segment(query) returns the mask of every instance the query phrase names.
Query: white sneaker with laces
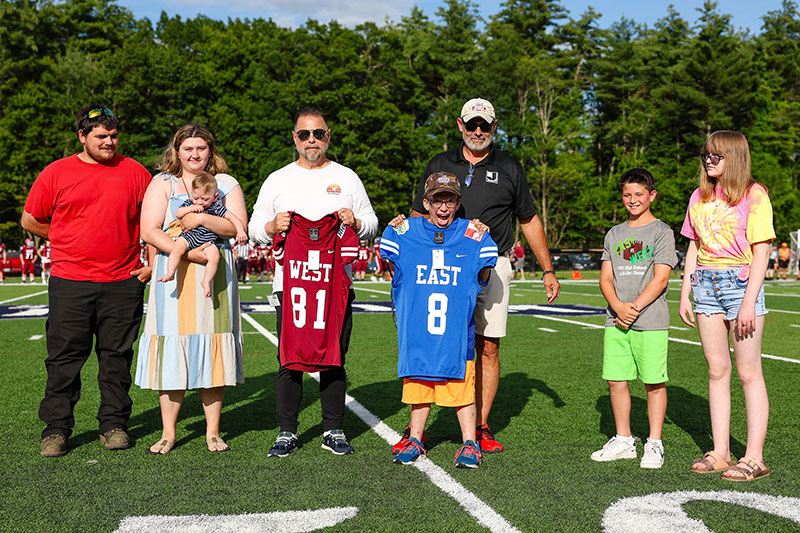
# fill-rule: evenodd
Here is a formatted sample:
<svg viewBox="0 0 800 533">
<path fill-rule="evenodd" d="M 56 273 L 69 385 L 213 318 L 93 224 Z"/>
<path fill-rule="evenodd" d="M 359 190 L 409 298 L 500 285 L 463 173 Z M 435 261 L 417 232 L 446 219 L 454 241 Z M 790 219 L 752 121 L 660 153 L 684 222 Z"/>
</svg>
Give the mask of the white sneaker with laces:
<svg viewBox="0 0 800 533">
<path fill-rule="evenodd" d="M 637 453 L 635 441 L 630 445 L 614 436 L 599 450 L 591 454 L 591 459 L 596 461 L 603 462 L 612 461 L 620 459 L 629 459 L 637 457 Z"/>
<path fill-rule="evenodd" d="M 663 446 L 648 439 L 644 447 L 644 453 L 640 463 L 640 468 L 657 469 L 661 468 L 664 462 L 664 450 Z"/>
</svg>

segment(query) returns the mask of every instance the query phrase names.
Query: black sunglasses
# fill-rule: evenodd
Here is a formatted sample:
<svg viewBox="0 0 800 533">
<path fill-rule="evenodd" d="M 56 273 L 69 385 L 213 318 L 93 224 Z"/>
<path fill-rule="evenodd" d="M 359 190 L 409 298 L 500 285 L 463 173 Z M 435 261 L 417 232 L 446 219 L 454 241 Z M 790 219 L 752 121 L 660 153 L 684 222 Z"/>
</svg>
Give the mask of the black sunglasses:
<svg viewBox="0 0 800 533">
<path fill-rule="evenodd" d="M 324 140 L 329 131 L 325 129 L 316 129 L 312 130 L 302 129 L 303 130 L 293 131 L 300 141 L 307 141 L 312 133 L 316 139 L 320 141 Z"/>
<path fill-rule="evenodd" d="M 701 161 L 705 162 L 709 162 L 713 165 L 717 165 L 720 161 L 726 157 L 718 154 L 706 153 L 701 153 L 700 155 Z"/>
<path fill-rule="evenodd" d="M 490 123 L 487 123 L 483 121 L 479 122 L 476 120 L 471 120 L 463 124 L 468 132 L 474 132 L 480 127 L 483 133 L 490 133 L 492 129 L 494 122 Z"/>
</svg>

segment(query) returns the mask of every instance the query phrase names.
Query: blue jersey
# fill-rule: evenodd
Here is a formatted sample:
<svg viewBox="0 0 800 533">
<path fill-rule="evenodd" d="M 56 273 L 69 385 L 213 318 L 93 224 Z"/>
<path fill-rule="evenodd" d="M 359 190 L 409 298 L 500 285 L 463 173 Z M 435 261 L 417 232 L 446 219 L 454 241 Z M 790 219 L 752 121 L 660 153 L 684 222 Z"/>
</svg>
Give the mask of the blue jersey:
<svg viewBox="0 0 800 533">
<path fill-rule="evenodd" d="M 381 256 L 395 265 L 392 281 L 392 293 L 396 311 L 399 349 L 398 377 L 425 380 L 446 380 L 465 379 L 466 361 L 474 358 L 474 325 L 473 316 L 477 295 L 481 288 L 477 275 L 481 269 L 495 266 L 497 259 L 497 246 L 487 232 L 481 236 L 470 220 L 456 219 L 448 228 L 440 229 L 421 216 L 407 220 L 407 229 L 396 230 L 390 226 L 384 232 L 380 242 Z"/>
</svg>

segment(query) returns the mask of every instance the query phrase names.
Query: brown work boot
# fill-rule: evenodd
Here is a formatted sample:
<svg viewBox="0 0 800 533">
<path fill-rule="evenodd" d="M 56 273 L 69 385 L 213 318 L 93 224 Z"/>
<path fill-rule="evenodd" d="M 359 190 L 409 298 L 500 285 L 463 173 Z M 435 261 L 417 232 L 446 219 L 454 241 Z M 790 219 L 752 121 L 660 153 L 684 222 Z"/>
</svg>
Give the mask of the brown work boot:
<svg viewBox="0 0 800 533">
<path fill-rule="evenodd" d="M 100 435 L 100 439 L 107 450 L 118 450 L 130 448 L 131 446 L 129 437 L 125 430 L 121 428 L 114 428 Z"/>
<path fill-rule="evenodd" d="M 42 457 L 59 457 L 65 455 L 67 452 L 67 437 L 62 434 L 52 434 L 43 438 L 41 442 L 40 453 Z"/>
</svg>

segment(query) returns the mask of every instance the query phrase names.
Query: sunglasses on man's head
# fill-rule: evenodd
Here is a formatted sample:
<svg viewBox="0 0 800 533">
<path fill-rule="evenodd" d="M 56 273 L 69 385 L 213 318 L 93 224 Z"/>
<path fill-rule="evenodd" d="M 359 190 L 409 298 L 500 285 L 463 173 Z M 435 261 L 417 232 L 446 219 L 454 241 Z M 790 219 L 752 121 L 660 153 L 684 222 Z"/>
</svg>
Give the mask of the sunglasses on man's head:
<svg viewBox="0 0 800 533">
<path fill-rule="evenodd" d="M 493 122 L 491 123 L 487 123 L 484 121 L 470 120 L 464 124 L 465 128 L 468 132 L 472 132 L 476 131 L 479 126 L 481 128 L 482 132 L 487 133 L 491 132 L 493 126 Z"/>
<path fill-rule="evenodd" d="M 717 165 L 720 161 L 726 157 L 718 154 L 706 153 L 701 153 L 700 155 L 701 161 L 705 162 L 709 162 L 713 165 Z"/>
<path fill-rule="evenodd" d="M 329 130 L 323 129 L 319 129 L 309 130 L 305 129 L 294 131 L 300 141 L 307 141 L 312 133 L 316 139 L 321 141 L 324 140 Z"/>
<path fill-rule="evenodd" d="M 87 114 L 87 118 L 92 119 L 97 117 L 103 114 L 105 114 L 113 118 L 114 114 L 110 109 L 106 108 L 96 108 L 91 110 Z"/>
</svg>

